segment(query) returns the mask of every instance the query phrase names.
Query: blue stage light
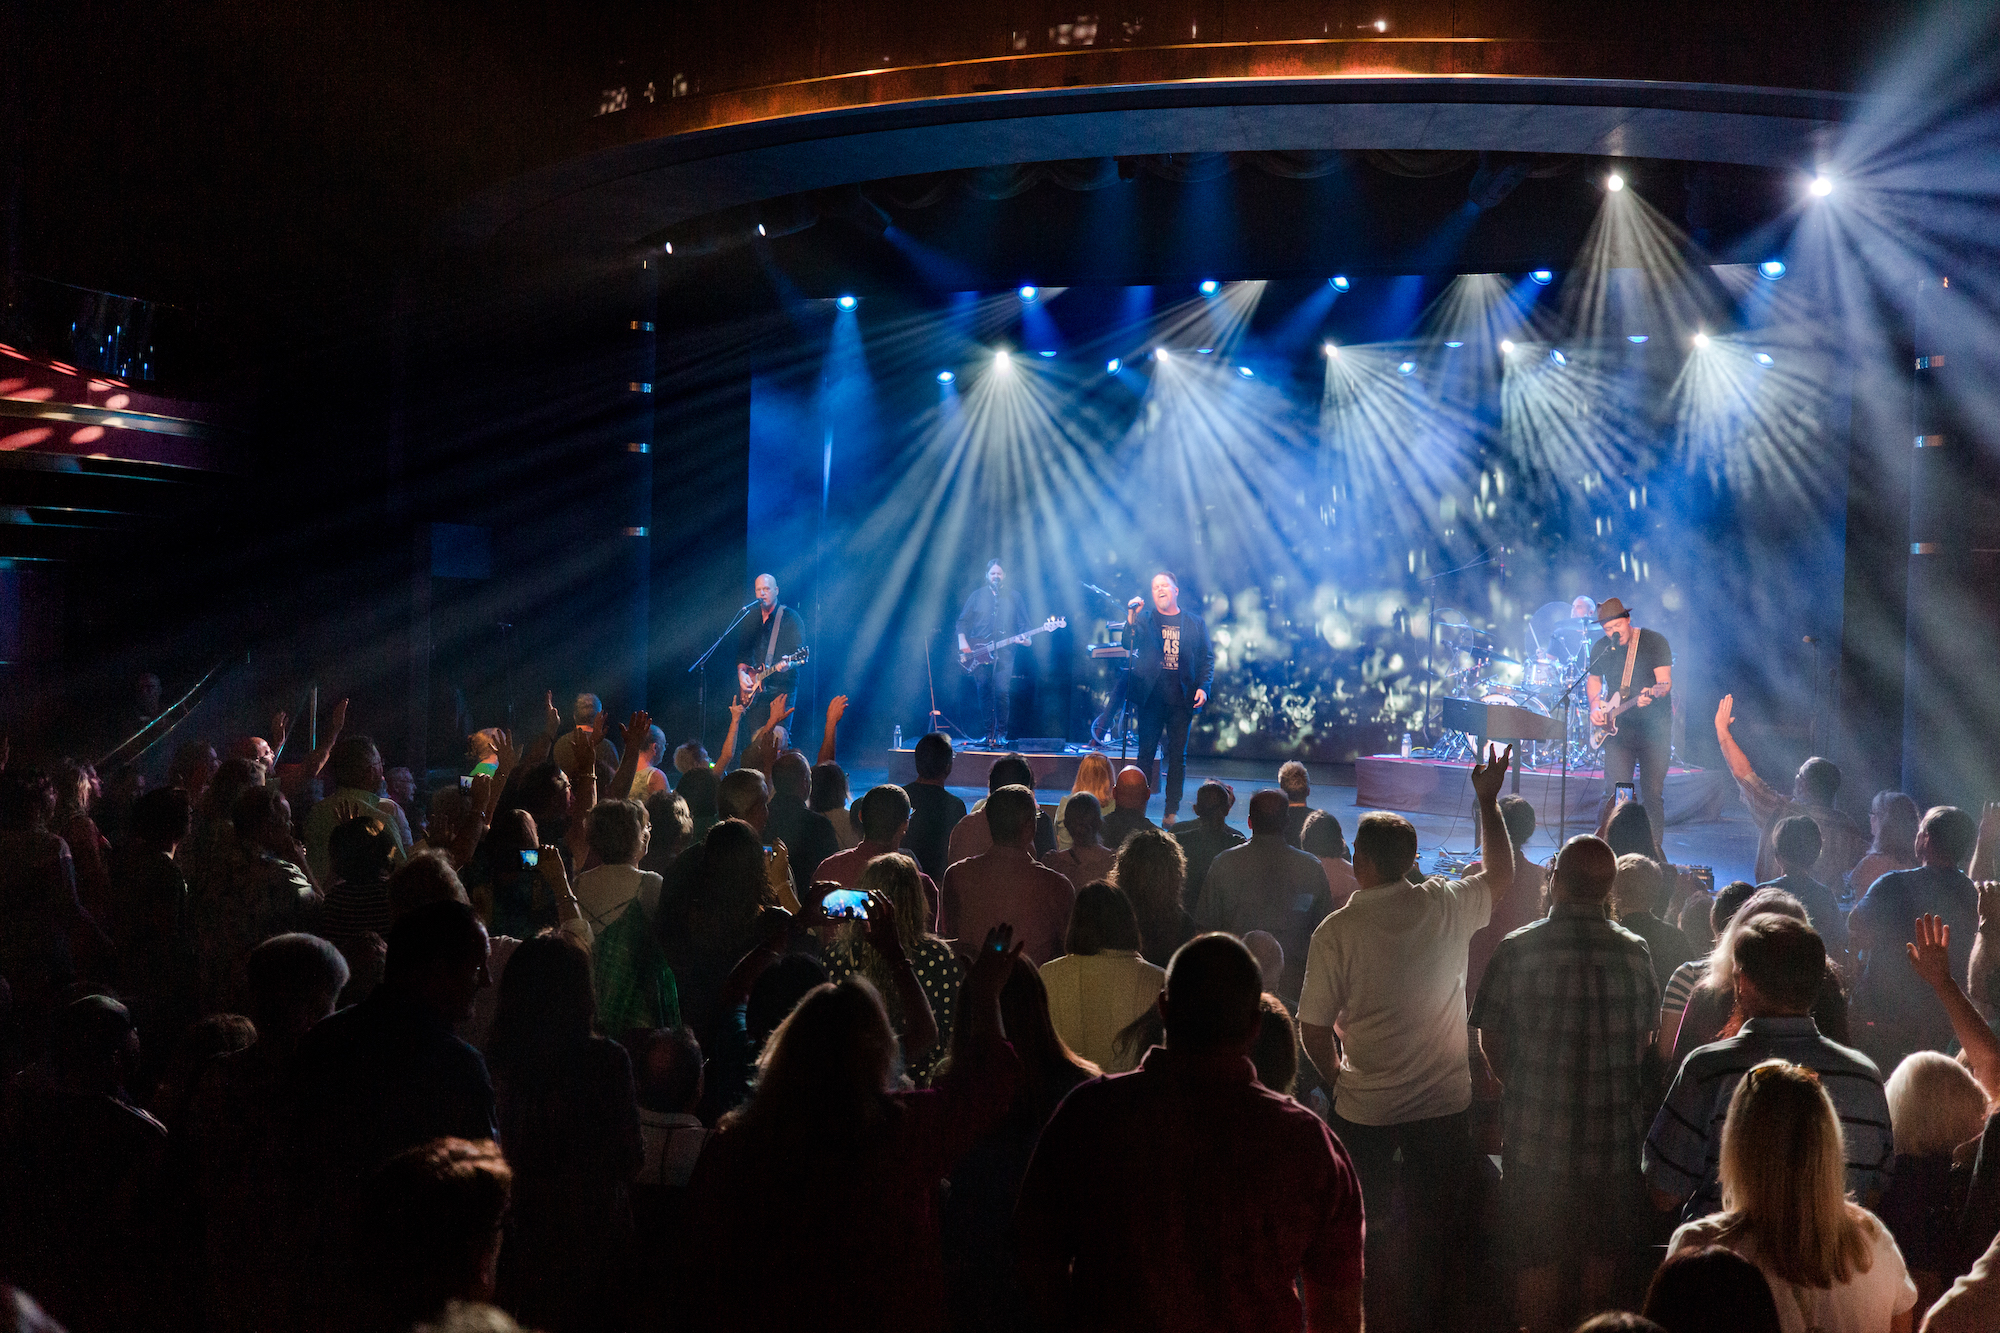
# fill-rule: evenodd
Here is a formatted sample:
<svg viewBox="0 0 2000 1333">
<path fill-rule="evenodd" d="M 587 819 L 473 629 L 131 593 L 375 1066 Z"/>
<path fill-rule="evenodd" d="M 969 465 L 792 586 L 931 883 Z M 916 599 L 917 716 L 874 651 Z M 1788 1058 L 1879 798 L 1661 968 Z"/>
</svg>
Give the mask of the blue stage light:
<svg viewBox="0 0 2000 1333">
<path fill-rule="evenodd" d="M 1329 280 L 1329 284 L 1335 291 L 1344 292 L 1350 290 L 1350 280 L 1344 276 L 1337 275 Z"/>
<path fill-rule="evenodd" d="M 1025 303 L 1035 301 L 1038 295 L 1038 288 L 1033 285 L 1022 285 L 1018 290 L 1019 299 Z"/>
<path fill-rule="evenodd" d="M 1204 347 L 1196 349 L 1199 355 L 1211 355 L 1214 350 L 1212 347 Z"/>
<path fill-rule="evenodd" d="M 1550 349 L 1549 358 L 1555 365 L 1564 366 L 1568 364 L 1566 356 L 1560 349 Z"/>
<path fill-rule="evenodd" d="M 1770 354 L 1763 352 L 1758 352 L 1754 354 L 1754 358 L 1760 365 L 1768 367 L 1774 365 L 1774 359 Z"/>
<path fill-rule="evenodd" d="M 1122 367 L 1122 360 L 1118 358 L 1111 358 L 1106 365 L 1106 374 L 1117 375 Z"/>
<path fill-rule="evenodd" d="M 1254 378 L 1255 372 L 1249 367 L 1240 365 L 1237 369 L 1240 376 L 1247 379 Z"/>
<path fill-rule="evenodd" d="M 1036 354 L 1042 358 L 1047 359 L 1051 359 L 1057 356 L 1057 352 L 1053 350 L 1049 350 L 1043 349 Z"/>
<path fill-rule="evenodd" d="M 940 385 L 949 385 L 954 383 L 956 377 L 954 372 L 948 369 L 937 372 L 936 379 Z"/>
<path fill-rule="evenodd" d="M 1214 295 L 1219 289 L 1219 283 L 1213 279 L 1200 281 L 1198 289 L 1204 295 Z"/>
<path fill-rule="evenodd" d="M 1462 347 L 1464 344 L 1462 340 L 1447 340 L 1444 345 L 1448 348 L 1456 349 Z"/>
<path fill-rule="evenodd" d="M 1412 374 L 1416 368 L 1416 362 L 1407 360 L 1398 364 L 1396 368 L 1399 373 L 1405 375 Z"/>
<path fill-rule="evenodd" d="M 1540 285 L 1546 286 L 1552 282 L 1554 274 L 1551 270 L 1543 269 L 1533 270 L 1529 275 L 1533 281 Z"/>
<path fill-rule="evenodd" d="M 1787 266 L 1783 261 L 1774 258 L 1764 261 L 1758 265 L 1758 272 L 1765 279 L 1774 281 L 1783 278 L 1787 271 Z"/>
<path fill-rule="evenodd" d="M 1646 344 L 1649 340 L 1649 335 L 1643 334 L 1626 335 L 1629 343 L 1636 344 Z"/>
<path fill-rule="evenodd" d="M 858 306 L 858 299 L 854 296 L 845 294 L 836 298 L 836 304 L 841 311 L 852 311 Z"/>
</svg>

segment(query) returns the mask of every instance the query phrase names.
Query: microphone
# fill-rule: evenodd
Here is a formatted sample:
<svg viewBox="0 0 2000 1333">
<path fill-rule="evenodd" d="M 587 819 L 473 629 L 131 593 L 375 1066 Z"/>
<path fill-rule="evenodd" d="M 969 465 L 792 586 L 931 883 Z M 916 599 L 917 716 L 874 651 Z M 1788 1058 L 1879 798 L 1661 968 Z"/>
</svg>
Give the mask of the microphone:
<svg viewBox="0 0 2000 1333">
<path fill-rule="evenodd" d="M 740 610 L 742 611 L 746 611 L 759 604 L 759 599 L 754 598 L 751 602 L 744 605 Z"/>
<path fill-rule="evenodd" d="M 1819 641 L 1816 637 L 1808 635 L 1803 637 L 1802 642 L 1817 646 Z"/>
<path fill-rule="evenodd" d="M 1130 609 L 1138 609 L 1144 605 L 1144 599 L 1140 597 L 1133 597 L 1127 604 Z"/>
</svg>

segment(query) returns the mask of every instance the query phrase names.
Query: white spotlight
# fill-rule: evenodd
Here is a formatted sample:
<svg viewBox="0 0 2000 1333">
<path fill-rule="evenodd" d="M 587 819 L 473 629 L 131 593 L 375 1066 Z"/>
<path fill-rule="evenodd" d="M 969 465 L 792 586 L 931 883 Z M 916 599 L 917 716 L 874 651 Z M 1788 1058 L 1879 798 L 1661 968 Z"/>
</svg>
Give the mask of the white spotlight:
<svg viewBox="0 0 2000 1333">
<path fill-rule="evenodd" d="M 1154 350 L 1153 355 L 1156 362 L 1164 363 L 1170 360 L 1167 348 L 1161 347 Z"/>
<path fill-rule="evenodd" d="M 1204 295 L 1214 295 L 1219 289 L 1219 283 L 1215 280 L 1210 279 L 1199 282 L 1199 291 Z"/>
<path fill-rule="evenodd" d="M 1012 363 L 1011 353 L 1004 349 L 996 351 L 994 359 L 996 369 L 1002 371 L 1010 371 Z"/>
<path fill-rule="evenodd" d="M 765 225 L 761 223 L 759 223 L 756 230 L 759 237 L 763 237 L 767 236 L 767 231 Z"/>
<path fill-rule="evenodd" d="M 1830 195 L 1834 188 L 1834 180 L 1823 172 L 1815 176 L 1809 187 L 1810 193 L 1816 197 L 1824 198 Z"/>
<path fill-rule="evenodd" d="M 1510 355 L 1515 349 L 1515 344 L 1510 340 L 1503 339 L 1499 344 L 1499 349 L 1503 355 Z"/>
<path fill-rule="evenodd" d="M 1033 302 L 1038 297 L 1038 288 L 1033 285 L 1022 285 L 1018 290 L 1019 299 L 1024 303 Z"/>
<path fill-rule="evenodd" d="M 1118 358 L 1111 358 L 1106 365 L 1106 374 L 1117 375 L 1122 367 L 1122 360 Z"/>
<path fill-rule="evenodd" d="M 1387 31 L 1388 24 L 1385 19 L 1377 19 L 1373 26 L 1378 33 L 1383 33 Z"/>
<path fill-rule="evenodd" d="M 1416 368 L 1416 363 L 1410 360 L 1406 360 L 1398 364 L 1396 368 L 1399 374 L 1408 375 L 1413 373 Z"/>
<path fill-rule="evenodd" d="M 1767 280 L 1775 281 L 1783 278 L 1787 271 L 1787 265 L 1781 260 L 1773 258 L 1762 262 L 1758 266 L 1758 273 Z"/>
<path fill-rule="evenodd" d="M 1247 379 L 1254 378 L 1255 373 L 1252 368 L 1245 366 L 1239 366 L 1237 369 L 1240 376 Z"/>
<path fill-rule="evenodd" d="M 1768 367 L 1774 365 L 1774 358 L 1769 354 L 1761 351 L 1754 354 L 1754 358 L 1758 364 Z"/>
<path fill-rule="evenodd" d="M 1448 348 L 1456 349 L 1462 347 L 1464 344 L 1462 340 L 1447 340 L 1444 345 Z"/>
<path fill-rule="evenodd" d="M 1627 335 L 1627 341 L 1633 344 L 1644 344 L 1649 341 L 1649 335 L 1642 334 Z"/>
<path fill-rule="evenodd" d="M 1605 183 L 1607 190 L 1614 193 L 1622 191 L 1625 186 L 1625 181 L 1621 174 L 1614 172 L 1607 176 Z"/>
<path fill-rule="evenodd" d="M 1338 359 L 1340 355 L 1340 350 L 1333 342 L 1324 343 L 1323 352 L 1329 358 Z"/>
<path fill-rule="evenodd" d="M 948 369 L 937 372 L 936 379 L 940 385 L 949 385 L 955 382 L 955 373 Z"/>
<path fill-rule="evenodd" d="M 841 311 L 853 311 L 858 306 L 858 297 L 844 294 L 836 298 L 836 304 Z"/>
<path fill-rule="evenodd" d="M 1697 348 L 1704 349 L 1709 346 L 1710 340 L 1709 336 L 1704 332 L 1698 332 L 1692 339 L 1693 345 Z"/>
<path fill-rule="evenodd" d="M 1546 286 L 1552 283 L 1554 275 L 1551 270 L 1543 269 L 1531 271 L 1530 276 L 1533 281 L 1539 285 Z"/>
<path fill-rule="evenodd" d="M 1338 292 L 1345 292 L 1349 290 L 1351 285 L 1350 281 L 1345 275 L 1337 275 L 1329 280 L 1329 285 Z"/>
<path fill-rule="evenodd" d="M 1558 366 L 1567 366 L 1567 356 L 1559 349 L 1551 349 L 1549 355 L 1549 359 Z"/>
</svg>

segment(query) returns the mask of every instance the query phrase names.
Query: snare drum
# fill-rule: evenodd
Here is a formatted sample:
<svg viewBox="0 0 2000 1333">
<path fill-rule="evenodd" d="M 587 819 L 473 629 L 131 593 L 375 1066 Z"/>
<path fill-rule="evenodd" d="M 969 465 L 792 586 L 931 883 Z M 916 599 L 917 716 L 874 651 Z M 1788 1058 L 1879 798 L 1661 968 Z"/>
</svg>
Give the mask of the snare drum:
<svg viewBox="0 0 2000 1333">
<path fill-rule="evenodd" d="M 1527 667 L 1526 677 L 1528 688 L 1536 690 L 1548 689 L 1562 684 L 1562 672 L 1560 663 L 1549 654 L 1539 653 Z"/>
</svg>

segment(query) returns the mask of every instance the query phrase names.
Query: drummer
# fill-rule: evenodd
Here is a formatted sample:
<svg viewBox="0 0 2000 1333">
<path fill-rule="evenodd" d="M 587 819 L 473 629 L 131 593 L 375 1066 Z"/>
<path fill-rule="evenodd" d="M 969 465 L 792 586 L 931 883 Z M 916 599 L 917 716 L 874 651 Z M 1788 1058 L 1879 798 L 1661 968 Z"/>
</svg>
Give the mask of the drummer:
<svg viewBox="0 0 2000 1333">
<path fill-rule="evenodd" d="M 1571 602 L 1571 616 L 1573 620 L 1584 622 L 1589 628 L 1585 629 L 1585 638 L 1599 637 L 1591 632 L 1596 628 L 1598 604 L 1591 597 L 1580 595 Z"/>
</svg>

